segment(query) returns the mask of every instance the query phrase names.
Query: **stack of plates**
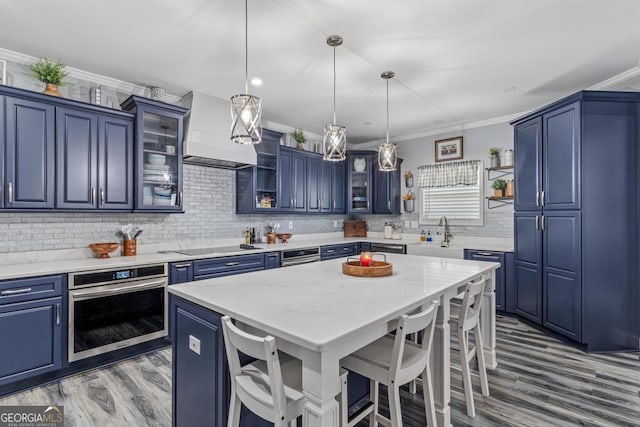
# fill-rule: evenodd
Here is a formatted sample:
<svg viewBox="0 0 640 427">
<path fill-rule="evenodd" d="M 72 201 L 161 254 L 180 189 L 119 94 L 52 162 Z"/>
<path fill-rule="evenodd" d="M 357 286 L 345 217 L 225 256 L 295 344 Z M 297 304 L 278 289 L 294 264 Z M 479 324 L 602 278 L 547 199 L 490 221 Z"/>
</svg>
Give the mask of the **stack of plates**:
<svg viewBox="0 0 640 427">
<path fill-rule="evenodd" d="M 144 181 L 160 183 L 167 183 L 171 182 L 172 175 L 170 171 L 170 165 L 157 165 L 145 163 L 144 167 L 143 176 Z"/>
<path fill-rule="evenodd" d="M 153 205 L 172 205 L 172 188 L 164 186 L 157 186 L 153 188 Z"/>
</svg>

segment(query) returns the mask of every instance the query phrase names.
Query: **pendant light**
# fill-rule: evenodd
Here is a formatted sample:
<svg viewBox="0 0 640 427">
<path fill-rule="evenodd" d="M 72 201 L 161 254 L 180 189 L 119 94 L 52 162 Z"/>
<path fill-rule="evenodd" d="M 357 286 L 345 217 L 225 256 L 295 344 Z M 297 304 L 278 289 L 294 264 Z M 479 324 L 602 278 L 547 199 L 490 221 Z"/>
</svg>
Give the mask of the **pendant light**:
<svg viewBox="0 0 640 427">
<path fill-rule="evenodd" d="M 336 87 L 335 48 L 343 43 L 342 37 L 338 35 L 331 35 L 326 40 L 327 44 L 333 48 L 333 124 L 326 125 L 324 129 L 323 148 L 324 160 L 333 161 L 341 161 L 345 160 L 346 150 L 346 126 L 336 125 Z"/>
<path fill-rule="evenodd" d="M 395 76 L 395 73 L 391 71 L 386 71 L 381 74 L 381 77 L 386 80 L 386 115 L 387 119 L 386 128 L 386 140 L 383 144 L 379 145 L 378 158 L 378 162 L 379 170 L 391 172 L 397 170 L 397 145 L 389 142 L 389 80 Z"/>
<path fill-rule="evenodd" d="M 243 144 L 257 144 L 261 142 L 261 135 L 262 131 L 260 126 L 261 122 L 262 105 L 260 98 L 248 94 L 248 0 L 245 0 L 245 92 L 231 97 L 231 114 L 232 118 L 231 135 L 231 140 L 236 143 Z"/>
</svg>

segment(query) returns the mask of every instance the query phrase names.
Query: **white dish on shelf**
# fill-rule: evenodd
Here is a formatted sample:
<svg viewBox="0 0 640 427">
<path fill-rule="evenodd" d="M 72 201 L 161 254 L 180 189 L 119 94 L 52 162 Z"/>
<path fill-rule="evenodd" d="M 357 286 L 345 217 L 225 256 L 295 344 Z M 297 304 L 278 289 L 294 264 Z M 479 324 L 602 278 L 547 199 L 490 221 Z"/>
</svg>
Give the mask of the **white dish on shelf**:
<svg viewBox="0 0 640 427">
<path fill-rule="evenodd" d="M 153 191 L 155 196 L 159 196 L 170 197 L 172 192 L 172 188 L 171 187 L 167 188 L 162 186 L 157 186 L 153 188 Z"/>
<path fill-rule="evenodd" d="M 171 196 L 166 197 L 162 196 L 154 195 L 153 198 L 153 204 L 156 205 L 171 205 Z"/>
<path fill-rule="evenodd" d="M 353 163 L 355 172 L 364 172 L 366 169 L 366 159 L 364 158 L 355 158 Z"/>
<path fill-rule="evenodd" d="M 154 171 L 158 170 L 159 171 L 169 170 L 171 167 L 170 165 L 164 164 L 159 165 L 157 164 L 146 163 L 145 162 L 144 167 L 145 170 Z"/>
<path fill-rule="evenodd" d="M 148 154 L 148 163 L 152 165 L 164 165 L 166 161 L 166 156 L 161 154 L 149 153 Z"/>
</svg>

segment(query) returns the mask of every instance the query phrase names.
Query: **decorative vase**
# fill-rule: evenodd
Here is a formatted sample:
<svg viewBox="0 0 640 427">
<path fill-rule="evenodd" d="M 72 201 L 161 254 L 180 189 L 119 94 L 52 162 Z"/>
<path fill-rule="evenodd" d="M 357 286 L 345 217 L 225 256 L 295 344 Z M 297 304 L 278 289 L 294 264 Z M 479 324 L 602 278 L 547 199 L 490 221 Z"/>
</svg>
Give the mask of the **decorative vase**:
<svg viewBox="0 0 640 427">
<path fill-rule="evenodd" d="M 500 157 L 497 155 L 494 155 L 490 156 L 490 167 L 492 168 L 496 168 L 500 167 Z"/>
<path fill-rule="evenodd" d="M 504 190 L 502 189 L 494 189 L 494 197 L 504 197 Z"/>
<path fill-rule="evenodd" d="M 509 180 L 508 182 L 507 180 L 507 185 L 505 193 L 506 197 L 514 197 L 514 182 L 513 180 Z"/>
<path fill-rule="evenodd" d="M 406 187 L 410 188 L 413 187 L 414 183 L 413 177 L 409 177 L 411 178 L 405 178 L 405 181 Z"/>
<path fill-rule="evenodd" d="M 296 148 L 299 149 L 304 149 L 304 143 L 297 143 Z"/>
<path fill-rule="evenodd" d="M 42 93 L 58 97 L 62 97 L 62 95 L 58 90 L 58 86 L 54 84 L 48 83 L 47 82 L 45 90 Z"/>
<path fill-rule="evenodd" d="M 415 208 L 415 200 L 411 199 L 413 200 L 405 200 L 403 201 L 404 205 L 404 208 L 405 212 L 410 213 L 414 212 Z"/>
</svg>

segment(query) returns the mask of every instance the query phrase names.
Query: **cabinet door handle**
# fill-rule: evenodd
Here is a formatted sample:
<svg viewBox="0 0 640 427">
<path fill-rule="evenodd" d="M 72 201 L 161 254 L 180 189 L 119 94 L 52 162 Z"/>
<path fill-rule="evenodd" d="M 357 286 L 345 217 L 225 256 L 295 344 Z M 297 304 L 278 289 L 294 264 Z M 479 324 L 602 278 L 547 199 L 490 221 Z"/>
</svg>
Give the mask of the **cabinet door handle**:
<svg viewBox="0 0 640 427">
<path fill-rule="evenodd" d="M 491 252 L 478 252 L 478 255 L 485 256 L 493 256 L 493 253 Z"/>
<path fill-rule="evenodd" d="M 540 202 L 541 206 L 544 206 L 545 204 L 545 191 L 542 191 L 541 193 Z"/>
<path fill-rule="evenodd" d="M 336 251 L 333 249 L 329 249 L 325 252 L 330 253 L 332 253 Z"/>
<path fill-rule="evenodd" d="M 545 229 L 545 225 L 544 227 L 545 222 L 545 218 L 543 214 L 541 217 L 541 230 L 544 231 Z"/>
<path fill-rule="evenodd" d="M 191 263 L 185 263 L 183 264 L 174 264 L 173 267 L 176 268 L 186 268 L 191 266 Z"/>
<path fill-rule="evenodd" d="M 294 204 L 293 202 L 293 198 L 290 198 L 290 204 L 292 208 Z"/>
<path fill-rule="evenodd" d="M 334 199 L 333 203 L 332 207 L 333 205 L 333 210 L 337 209 L 336 208 L 335 205 L 336 207 L 336 203 Z"/>
<path fill-rule="evenodd" d="M 388 210 L 391 210 L 391 202 L 389 199 L 388 204 Z"/>
<path fill-rule="evenodd" d="M 94 205 L 95 205 L 96 190 L 95 187 L 92 187 L 91 190 L 91 204 Z"/>
<path fill-rule="evenodd" d="M 366 207 L 367 205 L 367 210 L 369 210 L 370 206 L 369 201 L 367 201 Z"/>
<path fill-rule="evenodd" d="M 60 304 L 56 304 L 56 325 L 60 325 Z"/>
<path fill-rule="evenodd" d="M 13 185 L 11 181 L 8 184 L 8 197 L 9 203 L 13 203 L 14 202 L 13 193 Z"/>
<path fill-rule="evenodd" d="M 344 246 L 343 251 L 350 251 L 351 249 L 352 248 L 345 247 Z"/>
<path fill-rule="evenodd" d="M 7 295 L 13 295 L 25 293 L 28 293 L 32 291 L 32 288 L 23 288 L 19 289 L 15 289 L 7 290 L 0 292 L 0 295 L 4 296 Z"/>
<path fill-rule="evenodd" d="M 228 266 L 236 266 L 240 264 L 240 262 L 229 262 L 224 265 Z"/>
<path fill-rule="evenodd" d="M 539 191 L 536 191 L 536 195 L 535 197 L 536 203 L 536 207 L 540 206 L 539 205 L 539 195 L 540 195 Z"/>
<path fill-rule="evenodd" d="M 101 205 L 104 205 L 105 203 L 105 196 L 104 189 L 101 188 L 100 191 L 100 197 Z"/>
<path fill-rule="evenodd" d="M 540 229 L 539 228 L 539 217 L 537 214 L 535 218 L 536 230 Z"/>
<path fill-rule="evenodd" d="M 178 196 L 178 206 L 182 206 L 183 202 L 183 193 L 181 190 L 178 194 L 179 198 Z"/>
</svg>

